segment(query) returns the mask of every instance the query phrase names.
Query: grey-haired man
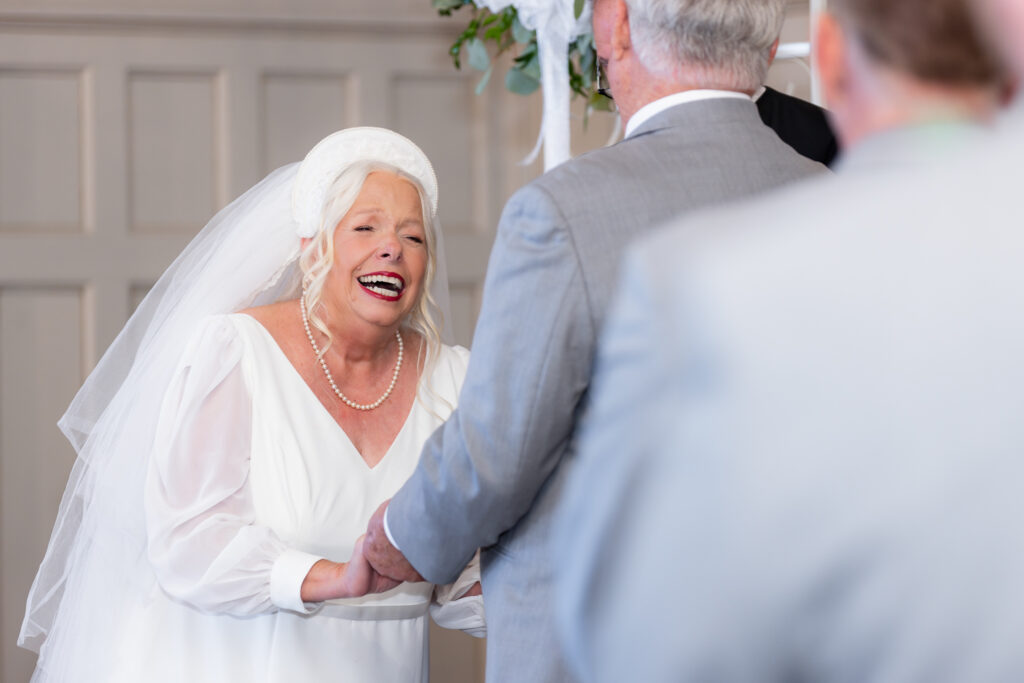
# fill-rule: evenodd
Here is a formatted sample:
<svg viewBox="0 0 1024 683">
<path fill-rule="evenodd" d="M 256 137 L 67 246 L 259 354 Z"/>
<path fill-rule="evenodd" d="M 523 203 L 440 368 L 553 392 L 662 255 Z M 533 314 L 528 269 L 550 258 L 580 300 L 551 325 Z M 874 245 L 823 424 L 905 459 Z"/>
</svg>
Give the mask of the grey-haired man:
<svg viewBox="0 0 1024 683">
<path fill-rule="evenodd" d="M 760 85 L 783 18 L 784 0 L 596 0 L 593 9 L 594 42 L 627 130 L 623 142 L 563 164 L 516 192 L 505 208 L 490 261 L 473 353 L 457 411 L 426 445 L 417 472 L 371 522 L 366 553 L 379 572 L 400 578 L 449 582 L 478 547 L 482 547 L 483 589 L 488 625 L 487 677 L 490 681 L 539 683 L 572 680 L 554 636 L 553 580 L 558 568 L 550 562 L 549 537 L 552 517 L 575 452 L 576 432 L 589 384 L 598 330 L 602 325 L 624 246 L 653 226 L 698 207 L 732 201 L 823 171 L 824 167 L 799 156 L 762 123 L 750 96 Z"/>
</svg>

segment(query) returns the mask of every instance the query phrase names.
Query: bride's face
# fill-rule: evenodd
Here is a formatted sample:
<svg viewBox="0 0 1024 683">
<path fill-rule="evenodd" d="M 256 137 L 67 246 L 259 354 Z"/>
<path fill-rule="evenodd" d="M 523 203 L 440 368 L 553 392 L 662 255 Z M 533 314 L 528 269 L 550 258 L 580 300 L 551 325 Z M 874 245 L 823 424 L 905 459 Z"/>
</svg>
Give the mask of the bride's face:
<svg viewBox="0 0 1024 683">
<path fill-rule="evenodd" d="M 324 289 L 324 301 L 329 307 L 329 313 L 387 328 L 396 327 L 413 309 L 421 296 L 428 260 L 428 254 L 419 193 L 412 184 L 396 175 L 385 172 L 374 172 L 368 176 L 353 206 L 337 225 L 334 235 L 335 260 Z"/>
</svg>

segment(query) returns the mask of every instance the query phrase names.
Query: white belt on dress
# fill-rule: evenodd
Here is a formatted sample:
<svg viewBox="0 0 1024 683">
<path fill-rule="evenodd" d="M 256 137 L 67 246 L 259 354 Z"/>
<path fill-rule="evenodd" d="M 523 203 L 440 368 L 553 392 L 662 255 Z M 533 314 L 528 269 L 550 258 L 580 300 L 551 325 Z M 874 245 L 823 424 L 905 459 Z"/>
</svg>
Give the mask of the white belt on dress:
<svg viewBox="0 0 1024 683">
<path fill-rule="evenodd" d="M 429 609 L 429 602 L 404 605 L 356 605 L 331 602 L 326 602 L 312 615 L 359 621 L 378 621 L 397 620 L 417 618 L 426 615 Z"/>
</svg>

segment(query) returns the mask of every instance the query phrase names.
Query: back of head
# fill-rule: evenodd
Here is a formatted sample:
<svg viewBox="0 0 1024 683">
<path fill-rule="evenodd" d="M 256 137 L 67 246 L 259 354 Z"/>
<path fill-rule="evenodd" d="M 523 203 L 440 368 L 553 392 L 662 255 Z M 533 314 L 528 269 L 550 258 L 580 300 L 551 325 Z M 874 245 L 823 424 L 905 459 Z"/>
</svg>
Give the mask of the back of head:
<svg viewBox="0 0 1024 683">
<path fill-rule="evenodd" d="M 977 14 L 984 32 L 997 46 L 1007 68 L 1018 81 L 1024 79 L 1024 18 L 1024 0 L 972 0 L 969 8 Z"/>
<path fill-rule="evenodd" d="M 666 77 L 678 76 L 683 70 L 698 77 L 700 86 L 753 92 L 763 83 L 770 61 L 770 49 L 780 33 L 784 16 L 785 0 L 626 0 L 629 10 L 629 20 L 632 42 L 642 63 L 651 73 Z"/>
<path fill-rule="evenodd" d="M 830 0 L 829 12 L 835 16 L 851 31 L 866 53 L 876 63 L 924 82 L 954 86 L 997 85 L 1002 79 L 999 66 L 973 23 L 968 0 Z"/>
</svg>

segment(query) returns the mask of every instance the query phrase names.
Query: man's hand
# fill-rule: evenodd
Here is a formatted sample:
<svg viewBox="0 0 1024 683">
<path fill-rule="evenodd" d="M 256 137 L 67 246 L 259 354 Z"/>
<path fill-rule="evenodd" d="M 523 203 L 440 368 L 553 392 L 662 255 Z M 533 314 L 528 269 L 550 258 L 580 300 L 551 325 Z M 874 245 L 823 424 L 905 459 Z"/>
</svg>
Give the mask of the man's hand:
<svg viewBox="0 0 1024 683">
<path fill-rule="evenodd" d="M 378 593 L 387 591 L 398 586 L 401 582 L 382 575 L 374 570 L 366 559 L 364 549 L 365 535 L 357 540 L 352 557 L 346 565 L 346 582 L 350 594 L 354 597 L 360 597 L 369 593 Z"/>
<path fill-rule="evenodd" d="M 371 518 L 369 522 L 363 547 L 363 553 L 375 571 L 382 575 L 399 581 L 416 582 L 421 582 L 425 580 L 392 544 L 388 539 L 383 526 L 384 513 L 390 500 L 382 503 Z"/>
</svg>

